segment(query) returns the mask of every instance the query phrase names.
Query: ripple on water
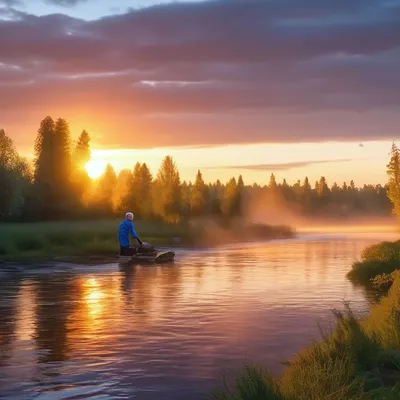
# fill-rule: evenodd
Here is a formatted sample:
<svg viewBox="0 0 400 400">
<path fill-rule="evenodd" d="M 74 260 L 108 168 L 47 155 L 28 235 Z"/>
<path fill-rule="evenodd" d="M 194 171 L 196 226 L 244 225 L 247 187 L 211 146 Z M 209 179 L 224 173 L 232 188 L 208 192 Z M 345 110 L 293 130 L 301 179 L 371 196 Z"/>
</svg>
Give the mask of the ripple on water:
<svg viewBox="0 0 400 400">
<path fill-rule="evenodd" d="M 380 239 L 372 236 L 310 235 L 295 240 L 229 246 L 199 252 L 179 251 L 174 265 L 142 267 L 119 266 L 115 264 L 99 267 L 63 267 L 63 271 L 55 274 L 33 272 L 0 282 L 0 397 L 16 399 L 144 399 L 201 399 L 208 390 L 221 382 L 222 374 L 250 360 L 266 365 L 276 374 L 282 370 L 281 362 L 290 358 L 319 335 L 318 323 L 327 326 L 332 317 L 330 309 L 343 307 L 343 300 L 350 301 L 353 308 L 360 312 L 365 311 L 368 306 L 363 290 L 352 286 L 345 278 L 349 266 L 364 246 Z"/>
</svg>

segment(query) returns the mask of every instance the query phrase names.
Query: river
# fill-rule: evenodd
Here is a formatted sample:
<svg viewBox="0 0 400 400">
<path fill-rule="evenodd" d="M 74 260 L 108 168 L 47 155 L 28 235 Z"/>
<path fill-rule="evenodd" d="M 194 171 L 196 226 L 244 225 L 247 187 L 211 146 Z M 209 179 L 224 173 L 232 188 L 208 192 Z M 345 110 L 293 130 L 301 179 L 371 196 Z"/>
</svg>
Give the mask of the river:
<svg viewBox="0 0 400 400">
<path fill-rule="evenodd" d="M 163 399 L 168 400 L 203 399 L 210 389 L 221 386 L 223 375 L 230 375 L 249 360 L 267 367 L 276 375 L 283 370 L 282 362 L 289 359 L 319 336 L 319 324 L 326 327 L 332 319 L 331 308 L 343 308 L 343 301 L 347 300 L 356 312 L 367 312 L 369 305 L 364 290 L 351 284 L 345 276 L 351 265 L 366 245 L 385 239 L 393 239 L 395 234 L 343 234 L 305 234 L 295 239 L 230 246 L 204 251 L 178 250 L 174 265 L 146 266 L 124 266 L 116 264 L 97 266 L 66 266 L 54 270 L 40 269 L 3 279 L 0 284 L 0 398 L 45 400 L 50 399 Z"/>
</svg>

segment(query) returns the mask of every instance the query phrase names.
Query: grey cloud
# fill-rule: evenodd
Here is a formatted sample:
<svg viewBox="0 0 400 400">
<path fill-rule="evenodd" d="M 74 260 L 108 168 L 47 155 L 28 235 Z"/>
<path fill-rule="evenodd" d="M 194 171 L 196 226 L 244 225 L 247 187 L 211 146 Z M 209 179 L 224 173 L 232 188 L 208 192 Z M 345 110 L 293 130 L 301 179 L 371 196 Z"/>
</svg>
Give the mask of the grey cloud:
<svg viewBox="0 0 400 400">
<path fill-rule="evenodd" d="M 0 0 L 0 6 L 9 7 L 13 7 L 22 5 L 24 3 L 20 0 Z"/>
<path fill-rule="evenodd" d="M 122 117 L 129 115 L 152 127 L 153 142 L 165 142 L 167 138 L 155 133 L 156 128 L 166 132 L 175 132 L 178 140 L 185 144 L 198 144 L 252 141 L 288 141 L 342 139 L 377 139 L 391 137 L 399 124 L 400 90 L 400 1 L 354 0 L 215 0 L 201 3 L 180 3 L 155 6 L 90 21 L 86 21 L 62 15 L 35 16 L 20 12 L 15 20 L 0 21 L 0 79 L 1 92 L 0 107 L 5 114 L 28 108 L 38 113 L 56 105 L 60 110 L 68 110 L 71 104 L 80 109 L 90 106 L 102 113 Z M 156 115 L 169 115 L 163 122 Z M 153 86 L 142 81 L 157 82 Z"/>
<path fill-rule="evenodd" d="M 68 7 L 75 6 L 80 3 L 86 2 L 91 0 L 45 0 L 45 3 L 49 4 L 56 5 L 64 7 Z"/>
</svg>

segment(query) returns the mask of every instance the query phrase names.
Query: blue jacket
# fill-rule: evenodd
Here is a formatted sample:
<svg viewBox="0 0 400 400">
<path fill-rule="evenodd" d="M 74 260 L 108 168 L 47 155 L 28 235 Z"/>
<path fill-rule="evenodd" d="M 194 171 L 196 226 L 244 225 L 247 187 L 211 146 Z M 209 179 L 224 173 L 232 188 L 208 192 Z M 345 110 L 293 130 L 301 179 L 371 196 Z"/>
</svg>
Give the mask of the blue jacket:
<svg viewBox="0 0 400 400">
<path fill-rule="evenodd" d="M 137 236 L 132 222 L 127 219 L 126 219 L 120 223 L 119 228 L 118 236 L 119 242 L 121 247 L 130 247 L 129 234 L 130 232 L 132 236 L 132 238 L 137 238 Z"/>
</svg>

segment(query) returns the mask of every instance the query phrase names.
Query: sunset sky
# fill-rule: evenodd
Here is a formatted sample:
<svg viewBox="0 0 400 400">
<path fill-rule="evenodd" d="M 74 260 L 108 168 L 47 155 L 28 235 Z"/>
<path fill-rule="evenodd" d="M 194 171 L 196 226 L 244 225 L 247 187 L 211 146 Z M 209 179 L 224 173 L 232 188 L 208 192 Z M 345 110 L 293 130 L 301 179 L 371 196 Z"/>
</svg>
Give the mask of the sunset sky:
<svg viewBox="0 0 400 400">
<path fill-rule="evenodd" d="M 355 180 L 356 184 L 386 182 L 385 168 L 392 140 L 400 137 L 400 0 L 226 0 L 174 2 L 154 0 L 0 0 L 0 125 L 13 140 L 21 153 L 30 156 L 40 120 L 47 116 L 67 118 L 74 138 L 85 128 L 92 136 L 93 158 L 100 166 L 110 161 L 117 170 L 132 166 L 136 161 L 147 162 L 154 175 L 164 155 L 170 154 L 175 158 L 183 179 L 193 179 L 197 168 L 201 169 L 206 180 L 226 179 L 241 173 L 247 182 L 267 183 L 271 172 L 292 182 L 307 176 L 313 181 L 323 174 L 330 182 Z"/>
</svg>

